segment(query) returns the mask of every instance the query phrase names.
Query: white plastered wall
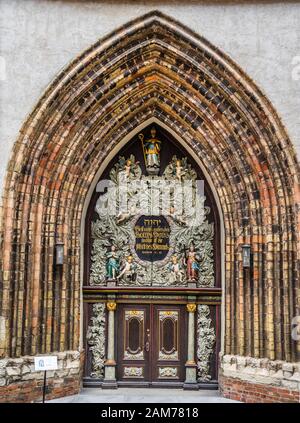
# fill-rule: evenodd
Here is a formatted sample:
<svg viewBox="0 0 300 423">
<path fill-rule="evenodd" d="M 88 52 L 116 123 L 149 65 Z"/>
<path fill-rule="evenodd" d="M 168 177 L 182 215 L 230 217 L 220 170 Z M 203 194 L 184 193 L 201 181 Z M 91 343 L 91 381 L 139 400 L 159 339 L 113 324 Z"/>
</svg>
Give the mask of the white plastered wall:
<svg viewBox="0 0 300 423">
<path fill-rule="evenodd" d="M 5 172 L 13 144 L 24 121 L 53 78 L 75 57 L 96 41 L 130 20 L 152 10 L 157 9 L 178 20 L 207 39 L 233 58 L 255 81 L 273 103 L 283 121 L 300 157 L 300 121 L 299 117 L 300 105 L 300 3 L 287 1 L 270 3 L 239 1 L 220 4 L 216 1 L 176 0 L 153 1 L 129 0 L 125 1 L 107 0 L 103 1 L 79 0 L 0 0 L 0 190 L 2 189 Z"/>
</svg>

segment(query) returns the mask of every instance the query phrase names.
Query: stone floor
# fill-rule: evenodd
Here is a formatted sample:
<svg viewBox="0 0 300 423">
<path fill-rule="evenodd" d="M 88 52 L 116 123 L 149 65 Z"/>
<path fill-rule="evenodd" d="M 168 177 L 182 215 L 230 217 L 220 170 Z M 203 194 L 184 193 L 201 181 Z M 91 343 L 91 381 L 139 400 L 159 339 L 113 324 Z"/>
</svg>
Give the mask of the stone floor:
<svg viewBox="0 0 300 423">
<path fill-rule="evenodd" d="M 78 395 L 70 396 L 48 401 L 50 403 L 190 403 L 221 403 L 238 402 L 221 397 L 218 391 L 214 390 L 185 391 L 180 389 L 176 389 L 134 388 L 120 388 L 116 390 L 104 390 L 97 388 L 84 388 Z"/>
</svg>

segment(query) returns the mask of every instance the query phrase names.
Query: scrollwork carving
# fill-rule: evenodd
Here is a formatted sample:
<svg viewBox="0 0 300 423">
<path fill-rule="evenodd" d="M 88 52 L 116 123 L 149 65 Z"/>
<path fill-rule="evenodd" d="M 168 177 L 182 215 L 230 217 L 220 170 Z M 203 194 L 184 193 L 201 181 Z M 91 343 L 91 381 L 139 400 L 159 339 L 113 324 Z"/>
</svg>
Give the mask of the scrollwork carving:
<svg viewBox="0 0 300 423">
<path fill-rule="evenodd" d="M 169 354 L 165 353 L 160 350 L 159 353 L 159 360 L 178 360 L 178 352 L 177 350 Z"/>
<path fill-rule="evenodd" d="M 200 213 L 196 217 L 185 215 L 178 216 L 176 212 L 177 202 L 182 200 L 181 196 L 177 199 L 175 189 L 171 193 L 171 201 L 174 206 L 165 217 L 170 225 L 169 252 L 165 260 L 151 262 L 140 260 L 137 256 L 135 250 L 135 240 L 134 225 L 138 217 L 142 215 L 139 204 L 128 208 L 128 212 L 116 216 L 102 212 L 101 204 L 109 201 L 109 193 L 103 195 L 97 202 L 96 208 L 99 218 L 92 225 L 92 231 L 93 247 L 92 245 L 90 284 L 106 286 L 107 282 L 107 274 L 106 267 L 108 251 L 114 246 L 116 260 L 120 265 L 119 273 L 116 277 L 116 283 L 121 286 L 187 286 L 189 278 L 185 269 L 188 261 L 187 254 L 192 244 L 196 253 L 198 270 L 194 281 L 198 287 L 214 286 L 214 271 L 213 250 L 214 228 L 213 223 L 208 222 L 207 217 L 210 212 L 210 208 L 204 206 L 204 197 L 194 200 L 201 202 Z M 148 176 L 142 175 L 141 169 L 132 154 L 128 159 L 121 157 L 110 173 L 111 182 L 116 188 L 122 173 L 125 180 L 152 184 L 154 179 L 162 183 L 168 181 L 190 181 L 192 185 L 194 194 L 196 190 L 196 180 L 197 174 L 185 158 L 178 160 L 175 155 L 162 176 Z M 138 183 L 129 185 L 128 199 L 132 199 L 138 190 Z M 132 277 L 128 277 L 129 272 L 125 270 L 130 260 Z M 145 197 L 149 196 L 149 192 L 145 189 Z"/>
<path fill-rule="evenodd" d="M 175 367 L 160 367 L 159 370 L 159 378 L 175 378 L 177 377 L 178 369 Z"/>
<path fill-rule="evenodd" d="M 87 340 L 90 350 L 92 354 L 92 371 L 90 376 L 96 378 L 102 379 L 104 376 L 105 349 L 105 326 L 106 322 L 105 307 L 105 303 L 98 303 L 93 305 L 93 314 L 91 318 L 91 323 L 88 327 L 87 334 Z"/>
<path fill-rule="evenodd" d="M 125 367 L 124 370 L 124 377 L 128 377 L 137 378 L 143 377 L 143 368 L 141 367 Z"/>
<path fill-rule="evenodd" d="M 213 352 L 216 339 L 215 330 L 212 325 L 212 321 L 210 317 L 210 310 L 209 306 L 205 305 L 198 305 L 197 310 L 198 310 L 197 317 L 197 355 L 198 381 L 208 382 L 211 378 L 210 371 L 210 359 Z"/>
</svg>

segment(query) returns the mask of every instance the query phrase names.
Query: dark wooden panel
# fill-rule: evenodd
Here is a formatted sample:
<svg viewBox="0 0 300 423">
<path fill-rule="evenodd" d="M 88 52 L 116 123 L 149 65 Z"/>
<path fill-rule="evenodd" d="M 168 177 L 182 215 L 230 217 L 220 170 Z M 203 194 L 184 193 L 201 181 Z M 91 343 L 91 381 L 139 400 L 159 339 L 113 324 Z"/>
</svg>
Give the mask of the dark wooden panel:
<svg viewBox="0 0 300 423">
<path fill-rule="evenodd" d="M 150 324 L 149 321 L 149 305 L 134 305 L 119 305 L 117 313 L 116 335 L 117 363 L 117 379 L 121 381 L 131 381 L 135 380 L 140 381 L 148 381 L 149 377 L 150 351 L 148 347 L 148 337 Z"/>
<path fill-rule="evenodd" d="M 152 316 L 154 336 L 153 337 L 152 362 L 152 381 L 171 381 L 182 382 L 185 378 L 185 365 L 187 354 L 187 314 L 184 305 L 152 305 Z"/>
</svg>

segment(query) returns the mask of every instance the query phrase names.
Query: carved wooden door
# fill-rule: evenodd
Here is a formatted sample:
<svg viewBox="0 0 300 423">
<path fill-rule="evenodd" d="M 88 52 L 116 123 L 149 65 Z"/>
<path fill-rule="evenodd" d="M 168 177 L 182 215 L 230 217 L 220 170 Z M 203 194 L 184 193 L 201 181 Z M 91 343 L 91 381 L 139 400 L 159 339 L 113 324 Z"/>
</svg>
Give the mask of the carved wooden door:
<svg viewBox="0 0 300 423">
<path fill-rule="evenodd" d="M 119 381 L 139 381 L 137 382 L 149 381 L 150 374 L 150 370 L 149 366 L 150 362 L 150 305 L 120 305 L 118 308 L 118 317 L 116 330 L 117 336 L 117 344 L 118 352 L 117 363 L 118 361 L 117 375 Z"/>
<path fill-rule="evenodd" d="M 118 365 L 117 372 L 118 381 L 130 383 L 148 383 L 159 384 L 165 382 L 183 382 L 185 374 L 184 365 L 186 360 L 187 342 L 187 327 L 185 307 L 180 305 L 121 305 L 118 307 L 117 334 L 117 347 L 118 351 L 117 360 Z"/>
<path fill-rule="evenodd" d="M 152 382 L 183 382 L 185 378 L 185 367 L 187 348 L 187 330 L 186 311 L 185 306 L 179 305 L 152 305 L 152 318 L 153 324 L 152 335 L 152 353 L 151 358 Z"/>
</svg>

